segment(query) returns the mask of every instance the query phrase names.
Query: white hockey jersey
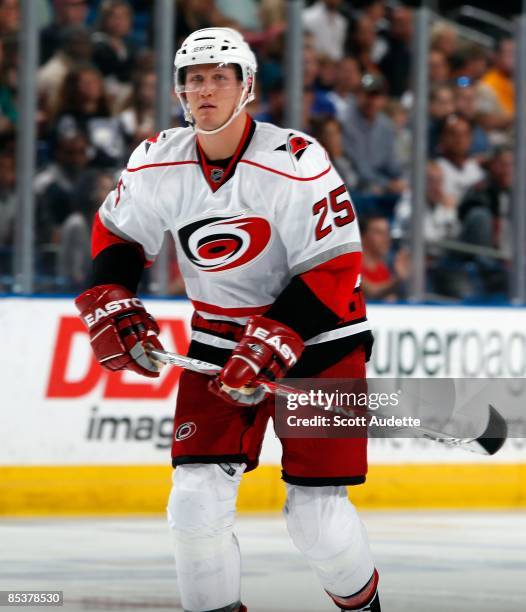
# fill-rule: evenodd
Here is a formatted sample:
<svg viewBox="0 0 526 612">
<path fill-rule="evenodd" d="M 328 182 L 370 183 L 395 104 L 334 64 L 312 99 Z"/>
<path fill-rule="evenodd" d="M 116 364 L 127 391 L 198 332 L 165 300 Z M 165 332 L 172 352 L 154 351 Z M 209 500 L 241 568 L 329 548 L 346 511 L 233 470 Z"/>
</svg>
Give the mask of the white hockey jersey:
<svg viewBox="0 0 526 612">
<path fill-rule="evenodd" d="M 206 319 L 225 320 L 243 324 L 250 315 L 265 312 L 294 276 L 309 270 L 340 255 L 361 250 L 359 230 L 350 198 L 341 178 L 332 166 L 324 149 L 310 136 L 248 119 L 244 136 L 237 153 L 226 168 L 207 163 L 191 128 L 177 128 L 164 131 L 155 138 L 142 143 L 133 153 L 116 189 L 108 195 L 99 212 L 103 225 L 114 234 L 126 240 L 141 244 L 147 258 L 153 260 L 159 254 L 165 231 L 170 232 L 175 242 L 179 266 L 184 279 L 188 296 L 198 313 Z M 356 324 L 324 332 L 306 343 L 313 344 L 369 330 L 367 320 Z M 193 338 L 223 348 L 233 348 L 235 342 L 204 337 Z"/>
</svg>

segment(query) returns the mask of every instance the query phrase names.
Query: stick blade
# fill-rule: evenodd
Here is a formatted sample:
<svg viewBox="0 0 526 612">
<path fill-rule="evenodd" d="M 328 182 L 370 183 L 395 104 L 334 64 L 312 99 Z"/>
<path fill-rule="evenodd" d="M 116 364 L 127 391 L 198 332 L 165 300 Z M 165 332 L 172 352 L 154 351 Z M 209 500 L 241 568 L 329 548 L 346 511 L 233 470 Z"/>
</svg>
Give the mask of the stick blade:
<svg viewBox="0 0 526 612">
<path fill-rule="evenodd" d="M 491 405 L 489 405 L 489 416 L 487 425 L 485 430 L 479 437 L 472 441 L 472 445 L 478 447 L 478 452 L 488 455 L 493 455 L 501 449 L 507 439 L 508 429 L 506 421 L 498 411 Z"/>
</svg>

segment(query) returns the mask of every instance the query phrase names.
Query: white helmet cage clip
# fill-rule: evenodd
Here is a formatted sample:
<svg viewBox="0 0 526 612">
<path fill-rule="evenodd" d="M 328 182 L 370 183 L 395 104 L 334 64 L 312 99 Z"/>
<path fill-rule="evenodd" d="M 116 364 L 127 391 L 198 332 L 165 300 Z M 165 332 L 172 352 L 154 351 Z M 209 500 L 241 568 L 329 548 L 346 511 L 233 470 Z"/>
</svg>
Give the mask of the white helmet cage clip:
<svg viewBox="0 0 526 612">
<path fill-rule="evenodd" d="M 240 33 L 230 28 L 206 28 L 195 31 L 187 37 L 175 55 L 174 64 L 174 71 L 175 91 L 183 108 L 185 120 L 194 127 L 195 131 L 204 134 L 214 134 L 228 126 L 240 113 L 247 104 L 255 99 L 255 74 L 257 70 L 257 62 L 254 54 Z M 241 70 L 243 88 L 237 105 L 231 117 L 221 126 L 214 130 L 204 130 L 197 127 L 184 95 L 184 88 L 185 68 L 189 66 L 214 63 L 228 65 L 238 65 Z"/>
</svg>

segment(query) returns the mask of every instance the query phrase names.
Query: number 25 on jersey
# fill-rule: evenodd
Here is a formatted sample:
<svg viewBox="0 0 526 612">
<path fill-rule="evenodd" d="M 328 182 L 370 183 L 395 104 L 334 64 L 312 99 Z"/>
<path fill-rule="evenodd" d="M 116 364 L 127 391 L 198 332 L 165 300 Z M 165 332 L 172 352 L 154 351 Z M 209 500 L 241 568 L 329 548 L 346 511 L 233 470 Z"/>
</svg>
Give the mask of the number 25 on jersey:
<svg viewBox="0 0 526 612">
<path fill-rule="evenodd" d="M 321 240 L 333 231 L 333 227 L 339 228 L 352 222 L 355 218 L 355 213 L 348 195 L 345 185 L 343 185 L 331 191 L 328 196 L 315 203 L 312 209 L 313 216 L 319 216 L 315 229 L 315 237 L 316 241 Z M 332 212 L 328 220 L 329 208 Z M 345 199 L 337 200 L 343 195 Z"/>
</svg>

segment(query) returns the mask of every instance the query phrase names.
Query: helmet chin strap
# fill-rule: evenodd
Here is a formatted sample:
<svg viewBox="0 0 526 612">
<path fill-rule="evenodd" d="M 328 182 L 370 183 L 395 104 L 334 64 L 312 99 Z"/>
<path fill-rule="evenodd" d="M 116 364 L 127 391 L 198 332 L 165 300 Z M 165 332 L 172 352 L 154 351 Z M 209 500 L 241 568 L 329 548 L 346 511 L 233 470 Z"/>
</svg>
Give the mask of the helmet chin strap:
<svg viewBox="0 0 526 612">
<path fill-rule="evenodd" d="M 248 84 L 244 86 L 244 87 L 240 95 L 240 98 L 236 108 L 228 120 L 224 124 L 217 128 L 213 130 L 205 130 L 201 128 L 197 127 L 195 120 L 192 116 L 191 124 L 195 132 L 200 134 L 207 135 L 212 135 L 220 132 L 230 125 L 237 116 L 238 116 L 249 101 L 248 90 Z M 188 114 L 191 118 L 191 112 L 188 109 Z M 246 94 L 246 97 L 244 101 L 243 100 Z"/>
</svg>

